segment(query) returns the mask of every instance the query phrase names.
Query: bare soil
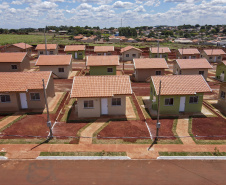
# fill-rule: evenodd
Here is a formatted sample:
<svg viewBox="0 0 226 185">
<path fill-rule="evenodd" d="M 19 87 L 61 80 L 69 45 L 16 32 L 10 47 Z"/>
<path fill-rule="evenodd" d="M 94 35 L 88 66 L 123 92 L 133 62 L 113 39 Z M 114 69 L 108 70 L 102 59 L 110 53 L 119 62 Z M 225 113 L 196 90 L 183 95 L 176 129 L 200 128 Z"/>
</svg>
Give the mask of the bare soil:
<svg viewBox="0 0 226 185">
<path fill-rule="evenodd" d="M 220 85 L 220 82 L 218 81 L 214 82 L 208 82 L 208 83 L 210 87 L 210 88 L 215 89 L 219 89 Z"/>
<path fill-rule="evenodd" d="M 4 118 L 5 116 L 0 115 L 0 120 Z"/>
<path fill-rule="evenodd" d="M 219 136 L 222 135 L 226 135 L 226 119 L 225 119 L 221 117 L 210 117 L 206 118 L 193 118 L 192 121 L 192 131 L 194 135 L 203 136 L 210 136 L 215 135 Z M 198 137 L 195 139 L 206 140 L 226 140 L 226 136 L 222 137 Z"/>
<path fill-rule="evenodd" d="M 173 132 L 172 131 L 174 119 L 160 119 L 161 126 L 160 127 L 159 132 L 159 136 L 174 136 Z M 147 119 L 146 121 L 151 131 L 153 137 L 157 136 L 156 135 L 156 124 L 157 120 Z M 175 137 L 172 137 L 168 138 L 161 138 L 158 140 L 166 140 L 168 139 L 173 140 L 177 139 Z"/>
<path fill-rule="evenodd" d="M 74 79 L 54 79 L 54 83 L 55 91 L 58 92 L 64 92 L 69 91 L 67 92 L 71 91 L 73 80 Z"/>
<path fill-rule="evenodd" d="M 137 95 L 135 96 L 150 96 L 150 83 L 131 83 L 133 92 Z"/>
</svg>

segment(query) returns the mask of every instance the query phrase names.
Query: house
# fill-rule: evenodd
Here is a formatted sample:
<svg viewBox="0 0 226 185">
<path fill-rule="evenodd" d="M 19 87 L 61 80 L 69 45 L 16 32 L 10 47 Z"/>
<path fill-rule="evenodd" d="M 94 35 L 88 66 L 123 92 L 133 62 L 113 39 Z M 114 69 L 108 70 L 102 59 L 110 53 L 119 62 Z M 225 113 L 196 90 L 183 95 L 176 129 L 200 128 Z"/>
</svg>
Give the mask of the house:
<svg viewBox="0 0 226 185">
<path fill-rule="evenodd" d="M 203 76 L 206 81 L 208 74 L 208 69 L 212 69 L 213 68 L 206 59 L 202 58 L 198 59 L 178 59 L 174 62 L 173 69 L 173 74 L 178 75 L 194 75 L 198 74 L 203 75 Z"/>
<path fill-rule="evenodd" d="M 44 79 L 45 86 L 47 97 L 48 103 L 55 95 L 54 84 L 52 76 L 52 72 L 48 71 L 44 71 L 40 72 L 16 72 L 18 73 L 4 72 L 0 73 L 0 112 L 6 111 L 13 112 L 23 110 L 45 110 L 45 101 L 43 87 L 43 83 L 42 79 Z"/>
<path fill-rule="evenodd" d="M 150 58 L 165 58 L 167 61 L 168 57 L 168 54 L 171 53 L 170 49 L 167 47 L 158 47 L 160 48 L 156 47 L 151 47 L 150 50 Z"/>
<path fill-rule="evenodd" d="M 67 54 L 71 54 L 72 55 L 74 59 L 84 59 L 85 55 L 85 50 L 86 46 L 84 45 L 66 45 L 64 50 Z"/>
<path fill-rule="evenodd" d="M 132 38 L 129 38 L 127 41 L 127 42 L 132 43 L 137 43 L 138 41 Z"/>
<path fill-rule="evenodd" d="M 140 58 L 142 52 L 143 51 L 139 49 L 132 46 L 128 46 L 126 47 L 121 49 L 120 53 L 122 54 L 122 61 L 131 61 L 135 58 Z"/>
<path fill-rule="evenodd" d="M 219 63 L 222 62 L 223 55 L 225 55 L 226 53 L 221 49 L 204 49 L 202 53 L 201 51 L 201 55 L 205 58 L 210 62 L 215 62 Z"/>
<path fill-rule="evenodd" d="M 59 78 L 68 78 L 72 70 L 72 55 L 40 55 L 35 65 L 38 66 L 40 71 L 52 71 L 54 75 L 55 75 Z"/>
<path fill-rule="evenodd" d="M 114 46 L 95 46 L 94 48 L 94 52 L 98 55 L 112 55 L 114 51 Z"/>
<path fill-rule="evenodd" d="M 200 58 L 200 51 L 199 53 L 198 49 L 194 48 L 192 49 L 178 49 L 177 56 L 178 59 L 193 59 Z"/>
<path fill-rule="evenodd" d="M 78 36 L 74 36 L 73 39 L 77 41 L 81 41 L 81 38 L 82 40 L 84 36 L 80 34 Z"/>
<path fill-rule="evenodd" d="M 216 72 L 216 78 L 223 82 L 226 82 L 226 61 L 223 61 L 217 65 Z"/>
<path fill-rule="evenodd" d="M 17 44 L 13 44 L 6 47 L 5 52 L 27 52 L 28 55 L 31 55 L 33 46 L 30 45 L 25 43 L 15 43 Z"/>
<path fill-rule="evenodd" d="M 168 115 L 172 114 L 176 115 L 181 112 L 188 113 L 194 113 L 201 112 L 202 105 L 203 99 L 203 94 L 206 92 L 210 92 L 212 91 L 202 75 L 167 75 L 163 76 L 151 76 L 150 89 L 150 101 L 152 110 L 157 111 L 158 106 L 159 86 L 161 80 L 160 106 L 160 115 Z"/>
<path fill-rule="evenodd" d="M 133 60 L 135 72 L 135 80 L 138 81 L 146 81 L 147 78 L 151 76 L 160 75 L 164 75 L 164 71 L 169 68 L 167 64 L 165 59 L 163 58 L 138 58 Z"/>
<path fill-rule="evenodd" d="M 126 115 L 126 95 L 132 95 L 132 90 L 131 86 L 130 77 L 126 75 L 120 76 L 75 76 L 73 82 L 70 98 L 77 98 L 77 103 L 78 117 L 99 117 L 102 115 Z"/>
<path fill-rule="evenodd" d="M 47 45 L 43 44 L 38 44 L 35 49 L 36 50 L 38 51 L 38 55 L 57 55 L 58 53 L 58 45 L 56 44 L 45 44 Z M 47 49 L 47 54 L 46 52 Z"/>
<path fill-rule="evenodd" d="M 87 56 L 86 65 L 88 67 L 90 67 L 90 75 L 116 75 L 116 66 L 120 65 L 119 64 L 119 56 L 115 55 L 112 55 L 108 56 Z"/>
<path fill-rule="evenodd" d="M 218 100 L 218 104 L 222 109 L 224 114 L 226 115 L 226 82 L 222 82 L 224 83 L 221 83 L 220 87 Z"/>
<path fill-rule="evenodd" d="M 0 53 L 0 72 L 19 72 L 30 69 L 30 62 L 28 54 L 25 52 L 15 52 L 11 53 Z"/>
</svg>

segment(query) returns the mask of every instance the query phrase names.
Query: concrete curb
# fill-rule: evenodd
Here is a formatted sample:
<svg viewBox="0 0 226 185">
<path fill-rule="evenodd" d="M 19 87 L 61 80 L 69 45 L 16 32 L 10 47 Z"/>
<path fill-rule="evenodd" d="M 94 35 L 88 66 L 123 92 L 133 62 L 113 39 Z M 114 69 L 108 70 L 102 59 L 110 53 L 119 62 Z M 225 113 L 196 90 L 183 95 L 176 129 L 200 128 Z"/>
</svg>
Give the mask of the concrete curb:
<svg viewBox="0 0 226 185">
<path fill-rule="evenodd" d="M 125 156 L 39 156 L 35 159 L 42 160 L 129 160 L 132 158 Z"/>
<path fill-rule="evenodd" d="M 161 157 L 157 157 L 157 160 L 226 160 L 226 156 L 159 156 Z"/>
<path fill-rule="evenodd" d="M 7 160 L 9 158 L 2 156 L 0 156 L 0 160 Z"/>
</svg>

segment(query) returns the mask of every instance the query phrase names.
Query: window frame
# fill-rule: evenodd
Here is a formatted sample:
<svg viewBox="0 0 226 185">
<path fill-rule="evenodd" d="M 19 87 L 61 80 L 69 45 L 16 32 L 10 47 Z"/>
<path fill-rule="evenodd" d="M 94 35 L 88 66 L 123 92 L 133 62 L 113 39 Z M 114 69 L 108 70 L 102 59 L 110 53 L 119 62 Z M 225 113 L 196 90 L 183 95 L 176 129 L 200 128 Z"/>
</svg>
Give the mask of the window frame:
<svg viewBox="0 0 226 185">
<path fill-rule="evenodd" d="M 40 93 L 36 92 L 32 92 L 28 93 L 30 94 L 30 101 L 40 101 L 41 100 L 40 95 Z M 38 93 L 39 99 L 35 99 L 37 98 L 33 99 L 31 98 L 33 97 L 32 94 L 36 94 L 37 95 Z M 36 96 L 35 95 L 35 97 L 36 97 Z"/>
<path fill-rule="evenodd" d="M 11 67 L 12 70 L 17 70 L 18 68 L 19 67 L 15 64 L 12 64 Z M 13 65 L 15 67 L 16 65 L 16 68 L 13 68 Z"/>
<path fill-rule="evenodd" d="M 94 109 L 94 100 L 84 100 L 83 103 L 83 108 L 86 109 Z M 85 104 L 86 102 L 87 106 L 86 108 Z M 92 103 L 91 104 L 91 102 L 92 102 Z"/>
<path fill-rule="evenodd" d="M 50 56 L 51 55 L 54 55 L 54 51 L 50 50 L 52 51 L 49 51 Z"/>
<path fill-rule="evenodd" d="M 205 72 L 206 71 L 199 71 L 199 75 L 200 75 L 204 76 Z"/>
<path fill-rule="evenodd" d="M 60 73 L 64 73 L 65 72 L 63 67 L 59 67 L 61 68 L 58 68 L 58 72 Z M 63 69 L 63 71 L 60 70 Z"/>
<path fill-rule="evenodd" d="M 161 70 L 159 71 L 160 70 L 156 71 L 155 70 L 155 75 L 158 75 L 156 76 L 161 75 Z M 157 72 L 160 72 L 160 74 L 157 74 Z"/>
<path fill-rule="evenodd" d="M 133 59 L 134 58 L 137 57 L 137 54 L 132 54 Z"/>
<path fill-rule="evenodd" d="M 199 97 L 198 96 L 191 96 L 189 97 L 189 104 L 198 104 L 199 103 Z M 196 99 L 197 99 L 197 100 Z M 196 101 L 195 101 L 196 100 Z"/>
<path fill-rule="evenodd" d="M 126 54 L 126 57 L 129 57 L 129 54 Z"/>
<path fill-rule="evenodd" d="M 121 98 L 112 98 L 111 105 L 114 106 L 121 106 L 122 105 Z M 113 101 L 115 101 L 115 104 L 113 104 Z"/>
<path fill-rule="evenodd" d="M 11 100 L 10 95 L 5 94 L 1 94 L 3 95 L 0 95 L 0 102 L 3 103 L 11 103 Z M 5 100 L 6 101 L 2 101 L 2 96 L 6 98 L 4 98 Z M 9 97 L 9 101 L 8 102 L 6 96 Z"/>
<path fill-rule="evenodd" d="M 113 73 L 114 70 L 113 69 L 113 67 L 108 67 L 107 69 L 107 73 Z M 109 72 L 109 69 L 112 69 L 112 71 Z"/>
<path fill-rule="evenodd" d="M 165 98 L 164 101 L 164 106 L 174 106 L 174 98 Z M 166 100 L 170 100 L 168 102 L 168 104 L 166 104 Z M 170 104 L 170 103 L 172 99 L 172 104 Z"/>
</svg>

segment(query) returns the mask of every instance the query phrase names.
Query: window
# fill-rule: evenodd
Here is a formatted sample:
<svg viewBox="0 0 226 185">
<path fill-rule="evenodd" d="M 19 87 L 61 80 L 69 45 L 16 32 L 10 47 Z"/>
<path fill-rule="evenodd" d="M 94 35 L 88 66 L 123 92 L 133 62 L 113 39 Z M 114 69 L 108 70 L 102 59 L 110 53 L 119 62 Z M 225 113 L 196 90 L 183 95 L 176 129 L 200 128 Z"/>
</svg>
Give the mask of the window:
<svg viewBox="0 0 226 185">
<path fill-rule="evenodd" d="M 183 59 L 186 59 L 188 57 L 184 56 Z"/>
<path fill-rule="evenodd" d="M 161 71 L 156 71 L 156 75 L 161 75 Z"/>
<path fill-rule="evenodd" d="M 219 59 L 221 59 L 221 56 L 216 57 Z"/>
<path fill-rule="evenodd" d="M 17 69 L 17 65 L 11 65 L 11 67 L 14 71 L 15 70 Z"/>
<path fill-rule="evenodd" d="M 96 54 L 99 56 L 102 54 L 100 53 Z"/>
<path fill-rule="evenodd" d="M 43 55 L 45 53 L 42 51 L 40 51 L 40 55 Z"/>
<path fill-rule="evenodd" d="M 198 103 L 198 96 L 191 96 L 189 99 L 189 103 L 193 104 Z"/>
<path fill-rule="evenodd" d="M 121 106 L 121 98 L 112 98 L 112 106 Z"/>
<path fill-rule="evenodd" d="M 163 58 L 166 58 L 168 56 L 164 55 L 163 54 Z"/>
<path fill-rule="evenodd" d="M 136 57 L 136 54 L 132 54 L 132 57 Z"/>
<path fill-rule="evenodd" d="M 197 56 L 192 56 L 192 59 L 195 59 L 196 57 Z"/>
<path fill-rule="evenodd" d="M 201 75 L 204 75 L 204 71 L 199 71 L 200 76 Z"/>
<path fill-rule="evenodd" d="M 64 68 L 58 68 L 58 72 L 64 72 Z"/>
<path fill-rule="evenodd" d="M 209 57 L 209 59 L 212 59 L 212 57 Z"/>
<path fill-rule="evenodd" d="M 219 96 L 223 99 L 225 99 L 225 95 L 226 93 L 223 91 L 221 91 L 221 96 Z"/>
<path fill-rule="evenodd" d="M 129 54 L 126 54 L 126 57 L 129 57 Z"/>
<path fill-rule="evenodd" d="M 180 76 L 182 73 L 181 69 L 179 72 Z"/>
<path fill-rule="evenodd" d="M 108 73 L 112 73 L 113 72 L 113 68 L 107 68 L 107 71 Z"/>
<path fill-rule="evenodd" d="M 82 56 L 82 52 L 78 52 L 78 55 L 81 56 Z"/>
<path fill-rule="evenodd" d="M 38 93 L 30 93 L 30 99 L 33 101 L 39 101 L 40 99 L 40 94 Z"/>
<path fill-rule="evenodd" d="M 107 55 L 111 55 L 111 53 L 107 53 Z"/>
<path fill-rule="evenodd" d="M 174 99 L 172 98 L 165 98 L 165 105 L 168 106 L 172 106 L 174 102 Z"/>
<path fill-rule="evenodd" d="M 90 108 L 94 108 L 94 105 L 93 100 L 87 100 L 85 101 L 84 102 L 84 108 L 88 108 L 86 109 Z"/>
<path fill-rule="evenodd" d="M 54 53 L 54 51 L 50 51 L 50 55 L 53 55 Z"/>
<path fill-rule="evenodd" d="M 0 95 L 1 102 L 8 103 L 12 100 L 10 100 L 10 95 Z"/>
</svg>

